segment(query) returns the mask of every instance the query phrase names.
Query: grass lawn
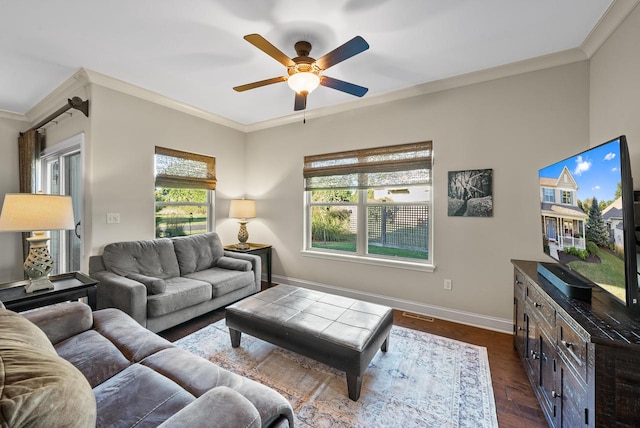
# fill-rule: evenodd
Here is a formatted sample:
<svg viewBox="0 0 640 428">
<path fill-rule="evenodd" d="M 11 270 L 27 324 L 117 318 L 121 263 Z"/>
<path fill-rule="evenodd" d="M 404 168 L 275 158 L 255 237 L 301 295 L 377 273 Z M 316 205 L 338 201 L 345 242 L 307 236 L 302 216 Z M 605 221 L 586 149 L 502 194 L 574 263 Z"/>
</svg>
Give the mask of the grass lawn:
<svg viewBox="0 0 640 428">
<path fill-rule="evenodd" d="M 424 251 L 375 246 L 369 246 L 369 254 L 383 255 L 385 256 L 419 259 L 426 260 L 428 253 Z M 329 249 L 355 253 L 356 249 L 356 243 L 354 242 L 337 241 L 331 242 L 332 241 L 324 243 L 320 242 L 313 242 L 313 248 Z"/>
<path fill-rule="evenodd" d="M 600 286 L 625 301 L 625 282 L 624 261 L 604 249 L 598 249 L 597 255 L 600 259 L 602 263 L 592 263 L 580 261 L 573 261 L 568 264 L 572 269 L 596 282 Z"/>
<path fill-rule="evenodd" d="M 206 232 L 207 225 L 206 222 L 206 217 L 187 217 L 189 216 L 179 217 L 174 215 L 164 216 L 160 214 L 156 214 L 156 228 L 162 231 L 169 231 L 168 236 L 181 236 Z"/>
</svg>

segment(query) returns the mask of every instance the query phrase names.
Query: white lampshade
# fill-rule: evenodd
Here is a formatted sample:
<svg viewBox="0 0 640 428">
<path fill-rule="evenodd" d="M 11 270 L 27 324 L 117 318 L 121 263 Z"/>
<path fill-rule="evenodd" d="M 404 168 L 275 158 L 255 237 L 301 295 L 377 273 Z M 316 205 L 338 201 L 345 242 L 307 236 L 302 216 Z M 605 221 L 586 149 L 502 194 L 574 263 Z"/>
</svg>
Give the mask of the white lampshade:
<svg viewBox="0 0 640 428">
<path fill-rule="evenodd" d="M 24 232 L 74 229 L 75 225 L 72 202 L 72 198 L 68 196 L 22 193 L 17 194 L 6 194 L 0 216 L 0 231 L 9 232 Z"/>
<path fill-rule="evenodd" d="M 310 72 L 299 72 L 289 76 L 287 83 L 288 82 L 289 87 L 299 94 L 304 93 L 308 94 L 312 92 L 316 88 L 317 88 L 320 82 L 320 78 L 317 74 Z"/>
<path fill-rule="evenodd" d="M 256 209 L 255 200 L 245 199 L 241 199 L 239 200 L 231 200 L 230 208 L 229 213 L 229 217 L 234 218 L 246 219 L 249 218 L 256 218 Z"/>
</svg>

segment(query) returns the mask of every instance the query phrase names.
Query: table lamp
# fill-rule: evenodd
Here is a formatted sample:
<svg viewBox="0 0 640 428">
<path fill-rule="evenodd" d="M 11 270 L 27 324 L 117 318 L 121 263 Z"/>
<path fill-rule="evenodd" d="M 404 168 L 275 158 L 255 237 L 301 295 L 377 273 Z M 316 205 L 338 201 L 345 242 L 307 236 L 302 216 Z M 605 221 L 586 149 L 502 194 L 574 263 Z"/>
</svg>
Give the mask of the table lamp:
<svg viewBox="0 0 640 428">
<path fill-rule="evenodd" d="M 72 198 L 68 196 L 22 193 L 17 194 L 6 194 L 0 216 L 0 232 L 33 232 L 32 236 L 26 239 L 30 242 L 30 249 L 29 254 L 24 264 L 24 269 L 30 281 L 24 289 L 28 293 L 45 289 L 54 289 L 53 285 L 47 277 L 53 266 L 53 261 L 48 249 L 47 241 L 51 238 L 44 231 L 57 230 L 67 230 L 74 229 L 75 225 L 72 202 Z"/>
<path fill-rule="evenodd" d="M 238 234 L 238 239 L 239 243 L 235 245 L 237 249 L 250 249 L 249 245 L 246 243 L 248 239 L 248 232 L 246 226 L 248 218 L 256 218 L 256 211 L 255 200 L 243 199 L 238 200 L 231 200 L 229 215 L 229 217 L 239 219 L 240 228 Z"/>
</svg>

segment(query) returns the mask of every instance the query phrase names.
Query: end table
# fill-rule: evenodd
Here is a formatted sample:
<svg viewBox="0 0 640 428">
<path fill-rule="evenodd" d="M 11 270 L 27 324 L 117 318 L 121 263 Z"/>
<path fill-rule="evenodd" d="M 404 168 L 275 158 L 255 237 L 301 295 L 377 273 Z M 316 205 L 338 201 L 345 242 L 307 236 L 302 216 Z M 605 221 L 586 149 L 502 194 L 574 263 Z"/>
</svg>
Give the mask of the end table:
<svg viewBox="0 0 640 428">
<path fill-rule="evenodd" d="M 75 300 L 86 297 L 88 304 L 92 310 L 96 310 L 96 294 L 98 282 L 87 276 L 79 272 L 72 272 L 50 276 L 49 279 L 54 285 L 54 289 L 40 290 L 30 293 L 26 293 L 24 286 L 28 284 L 28 280 L 18 281 L 0 284 L 0 299 L 8 310 L 19 312 L 66 301 Z"/>
<path fill-rule="evenodd" d="M 258 255 L 262 258 L 263 254 L 266 260 L 267 274 L 267 278 L 268 286 L 271 287 L 272 283 L 272 245 L 255 243 L 247 243 L 250 247 L 247 249 L 239 249 L 234 245 L 228 245 L 224 246 L 224 250 L 241 253 Z"/>
</svg>

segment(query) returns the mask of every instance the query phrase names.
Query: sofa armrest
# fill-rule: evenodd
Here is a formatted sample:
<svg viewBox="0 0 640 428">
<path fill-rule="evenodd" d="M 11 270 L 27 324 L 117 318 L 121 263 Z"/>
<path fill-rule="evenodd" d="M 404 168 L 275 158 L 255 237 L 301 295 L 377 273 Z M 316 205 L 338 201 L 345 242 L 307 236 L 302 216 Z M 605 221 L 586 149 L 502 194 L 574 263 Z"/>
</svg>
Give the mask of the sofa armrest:
<svg viewBox="0 0 640 428">
<path fill-rule="evenodd" d="M 144 327 L 146 327 L 147 310 L 147 287 L 143 284 L 139 282 L 105 270 L 94 272 L 91 277 L 99 282 L 97 289 L 97 303 L 98 309 L 111 308 L 117 308 L 128 314 Z"/>
<path fill-rule="evenodd" d="M 261 270 L 262 266 L 262 260 L 260 256 L 250 254 L 234 252 L 225 250 L 223 256 L 237 259 L 246 260 L 251 262 L 254 273 L 256 288 L 256 292 L 260 291 L 261 288 L 262 274 Z"/>
<path fill-rule="evenodd" d="M 261 420 L 258 411 L 248 399 L 232 389 L 221 385 L 207 392 L 172 416 L 159 426 L 163 428 L 202 427 L 216 426 L 221 428 L 252 427 L 261 427 Z"/>
<path fill-rule="evenodd" d="M 21 313 L 24 317 L 39 327 L 47 336 L 53 345 L 80 333 L 91 329 L 93 325 L 93 318 L 91 309 L 88 305 L 78 302 L 67 302 L 35 309 Z"/>
</svg>

